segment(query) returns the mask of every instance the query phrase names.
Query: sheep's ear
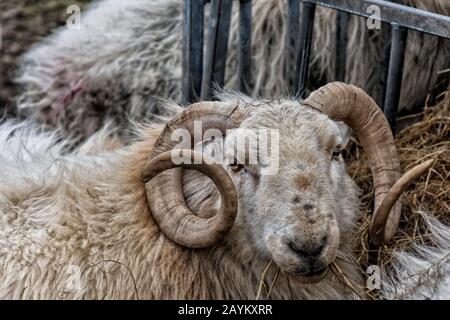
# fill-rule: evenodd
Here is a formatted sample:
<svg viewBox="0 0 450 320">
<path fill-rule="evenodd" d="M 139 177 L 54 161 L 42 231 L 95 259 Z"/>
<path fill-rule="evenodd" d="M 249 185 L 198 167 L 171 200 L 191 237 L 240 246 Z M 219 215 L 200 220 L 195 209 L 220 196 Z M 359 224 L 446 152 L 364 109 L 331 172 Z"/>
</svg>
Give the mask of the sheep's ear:
<svg viewBox="0 0 450 320">
<path fill-rule="evenodd" d="M 351 136 L 352 133 L 350 127 L 349 127 L 343 122 L 336 122 L 337 127 L 339 131 L 340 136 L 342 140 L 342 143 L 343 147 L 347 146 L 348 142 L 349 143 Z"/>
</svg>

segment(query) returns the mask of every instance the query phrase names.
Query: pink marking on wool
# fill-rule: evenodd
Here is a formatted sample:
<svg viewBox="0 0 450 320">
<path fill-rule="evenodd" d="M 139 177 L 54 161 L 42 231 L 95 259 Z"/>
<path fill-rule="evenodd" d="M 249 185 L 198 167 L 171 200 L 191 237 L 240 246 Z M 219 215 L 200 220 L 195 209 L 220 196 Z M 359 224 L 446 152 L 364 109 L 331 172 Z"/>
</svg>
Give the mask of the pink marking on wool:
<svg viewBox="0 0 450 320">
<path fill-rule="evenodd" d="M 51 106 L 51 110 L 49 114 L 50 120 L 52 124 L 56 125 L 61 114 L 63 110 L 71 104 L 75 98 L 83 89 L 82 80 L 75 81 L 77 82 L 72 82 L 69 86 L 69 90 L 59 96 L 55 102 Z"/>
<path fill-rule="evenodd" d="M 70 85 L 70 89 L 68 93 L 62 97 L 62 103 L 65 107 L 66 106 L 72 103 L 77 94 L 81 92 L 83 88 L 82 85 L 82 80 L 78 80 L 77 82 L 73 83 Z"/>
</svg>

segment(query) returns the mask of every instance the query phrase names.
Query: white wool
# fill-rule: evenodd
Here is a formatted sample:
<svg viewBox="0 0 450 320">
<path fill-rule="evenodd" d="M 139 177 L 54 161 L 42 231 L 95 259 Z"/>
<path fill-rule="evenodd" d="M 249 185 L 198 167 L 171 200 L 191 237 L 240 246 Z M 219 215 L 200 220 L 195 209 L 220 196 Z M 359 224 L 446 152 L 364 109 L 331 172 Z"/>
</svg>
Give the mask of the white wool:
<svg viewBox="0 0 450 320">
<path fill-rule="evenodd" d="M 81 165 L 86 166 L 94 166 L 100 164 L 91 156 L 111 149 L 111 133 L 114 131 L 109 124 L 92 136 L 82 145 L 74 149 L 74 140 L 66 138 L 63 139 L 58 131 L 50 131 L 37 126 L 30 121 L 19 122 L 15 120 L 9 120 L 0 125 L 0 203 L 2 195 L 14 193 L 15 191 L 38 183 L 44 186 L 48 183 L 57 184 L 59 180 L 54 177 L 64 175 L 64 170 Z M 85 161 L 88 156 L 90 161 Z"/>
<path fill-rule="evenodd" d="M 450 227 L 441 223 L 440 221 L 424 212 L 420 212 L 427 231 L 423 240 L 431 241 L 432 245 L 427 245 L 419 241 L 414 242 L 411 250 L 405 251 L 396 250 L 392 255 L 393 259 L 388 268 L 392 268 L 389 273 L 384 275 L 382 291 L 383 297 L 389 299 L 450 299 Z"/>
<path fill-rule="evenodd" d="M 131 119 L 149 118 L 149 113 L 158 113 L 158 96 L 181 101 L 182 0 L 105 0 L 97 1 L 82 13 L 82 29 L 73 31 L 63 27 L 54 34 L 35 46 L 24 56 L 21 73 L 17 80 L 24 88 L 18 103 L 19 110 L 29 117 L 54 126 L 64 128 L 67 132 L 87 137 L 111 118 L 118 126 L 127 127 L 129 122 L 123 120 L 126 113 Z M 252 37 L 252 74 L 255 96 L 274 97 L 289 95 L 288 76 L 292 75 L 292 60 L 286 52 L 287 18 L 287 0 L 258 0 L 253 2 Z M 439 82 L 439 71 L 450 68 L 450 41 L 414 32 L 409 32 L 401 104 L 401 109 L 410 109 L 416 105 L 422 105 L 427 95 Z M 350 22 L 346 81 L 362 88 L 379 101 L 380 66 L 383 60 L 383 45 L 380 30 L 368 30 L 365 18 L 353 17 Z M 314 86 L 334 80 L 335 60 L 335 12 L 319 6 L 316 15 L 312 50 L 311 77 Z M 239 30 L 237 0 L 233 9 L 225 82 L 226 89 L 236 89 L 238 81 L 237 77 Z M 435 0 L 399 0 L 400 3 L 443 14 L 450 14 L 450 6 L 447 1 Z"/>
<path fill-rule="evenodd" d="M 28 163 L 36 159 L 36 155 L 42 161 L 52 159 L 63 153 L 71 145 L 67 140 L 60 143 L 56 143 L 58 137 L 58 133 L 39 129 L 29 121 L 24 122 L 12 121 L 1 124 L 0 137 L 0 157 L 1 169 L 5 169 L 5 167 L 13 166 L 19 163 Z"/>
<path fill-rule="evenodd" d="M 151 217 L 140 177 L 141 169 L 147 158 L 152 144 L 148 131 L 143 140 L 131 146 L 111 151 L 107 126 L 76 149 L 71 149 L 72 141 L 60 139 L 58 134 L 34 127 L 29 122 L 21 123 L 9 121 L 0 126 L 1 159 L 0 164 L 0 298 L 43 299 L 101 299 L 172 298 L 176 297 L 193 298 L 217 297 L 226 298 L 255 298 L 261 272 L 267 265 L 267 261 L 258 256 L 247 247 L 234 244 L 234 235 L 224 244 L 194 253 L 178 246 L 161 235 Z M 271 295 L 276 299 L 303 298 L 309 297 L 317 299 L 356 298 L 355 294 L 331 275 L 329 280 L 309 286 L 301 286 L 295 275 L 281 274 Z M 79 279 L 81 287 L 72 287 L 70 279 L 71 265 L 86 273 Z M 356 266 L 344 264 L 340 266 L 353 279 L 357 279 Z M 205 269 L 209 276 L 199 278 L 197 274 L 203 274 Z M 203 187 L 197 193 L 205 192 Z M 276 276 L 271 270 L 270 277 Z M 165 244 L 158 248 L 161 241 Z"/>
<path fill-rule="evenodd" d="M 100 169 L 113 163 L 123 156 L 122 151 L 109 152 L 111 127 L 107 126 L 78 148 L 73 150 L 71 140 L 61 139 L 58 133 L 36 128 L 28 122 L 7 121 L 0 126 L 0 203 L 14 205 L 11 201 L 16 196 L 22 205 L 16 208 L 11 207 L 0 215 L 0 234 L 8 235 L 9 239 L 0 237 L 0 257 L 6 258 L 21 253 L 27 262 L 39 250 L 48 250 L 40 248 L 41 244 L 49 241 L 48 235 L 43 228 L 56 227 L 60 208 L 65 208 L 66 192 L 80 192 L 76 185 L 90 181 L 86 176 L 92 175 L 93 179 L 100 178 L 102 174 Z M 428 214 L 421 212 L 427 231 L 426 235 L 427 245 L 420 242 L 414 243 L 411 250 L 394 252 L 390 265 L 383 270 L 382 297 L 388 299 L 450 299 L 450 228 Z M 9 274 L 8 287 L 16 293 L 22 290 L 27 283 L 14 284 L 17 275 Z M 40 208 L 35 211 L 26 209 L 26 206 Z M 79 204 L 77 210 L 89 212 Z M 60 259 L 71 259 L 61 253 Z M 42 271 L 48 269 L 43 261 Z M 34 292 L 45 292 L 33 287 Z M 54 194 L 46 198 L 46 192 Z M 222 94 L 230 99 L 232 95 Z M 96 186 L 105 189 L 106 185 Z M 29 193 L 31 200 L 26 200 Z M 35 194 L 41 190 L 43 194 Z"/>
</svg>

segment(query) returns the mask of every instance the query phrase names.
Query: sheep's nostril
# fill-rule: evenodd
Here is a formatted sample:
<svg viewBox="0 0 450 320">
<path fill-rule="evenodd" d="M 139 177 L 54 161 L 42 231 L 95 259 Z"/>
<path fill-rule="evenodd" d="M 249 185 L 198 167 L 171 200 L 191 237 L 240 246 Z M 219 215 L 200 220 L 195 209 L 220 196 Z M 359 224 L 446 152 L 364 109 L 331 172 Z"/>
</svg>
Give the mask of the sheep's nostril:
<svg viewBox="0 0 450 320">
<path fill-rule="evenodd" d="M 303 257 L 308 256 L 308 253 L 302 249 L 299 248 L 294 242 L 291 242 L 290 241 L 289 246 L 292 250 L 293 251 L 299 255 L 299 256 Z"/>
<path fill-rule="evenodd" d="M 314 264 L 314 262 L 318 259 L 324 248 L 326 243 L 326 238 L 325 236 L 322 240 L 314 244 L 312 244 L 305 246 L 300 246 L 293 242 L 289 242 L 289 247 L 305 262 L 310 265 Z"/>
<path fill-rule="evenodd" d="M 307 203 L 303 205 L 303 209 L 306 211 L 310 211 L 314 209 L 315 207 L 314 205 L 310 203 Z"/>
<path fill-rule="evenodd" d="M 327 242 L 327 236 L 325 235 L 319 242 L 318 246 L 319 254 L 322 252 Z"/>
<path fill-rule="evenodd" d="M 324 243 L 321 243 L 320 245 L 310 251 L 309 254 L 310 256 L 315 257 L 319 256 L 323 250 L 324 246 Z"/>
</svg>

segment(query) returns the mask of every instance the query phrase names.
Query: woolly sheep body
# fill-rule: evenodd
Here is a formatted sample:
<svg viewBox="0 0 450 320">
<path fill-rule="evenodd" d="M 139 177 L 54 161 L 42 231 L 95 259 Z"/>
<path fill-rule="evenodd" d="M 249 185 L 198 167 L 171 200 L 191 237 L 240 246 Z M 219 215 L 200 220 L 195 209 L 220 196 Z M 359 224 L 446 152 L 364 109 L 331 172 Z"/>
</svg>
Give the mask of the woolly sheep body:
<svg viewBox="0 0 450 320">
<path fill-rule="evenodd" d="M 386 299 L 448 299 L 450 295 L 450 228 L 435 218 L 426 214 L 425 212 L 421 212 L 422 219 L 429 235 L 428 239 L 433 246 L 425 246 L 419 241 L 413 244 L 412 249 L 408 252 L 396 250 L 393 254 L 393 262 L 389 265 L 393 269 L 390 276 L 384 278 L 383 288 L 383 297 Z"/>
<path fill-rule="evenodd" d="M 110 142 L 110 127 L 103 128 L 75 151 L 69 152 L 70 142 L 58 142 L 58 134 L 45 132 L 27 123 L 17 123 L 11 121 L 0 126 L 0 271 L 0 297 L 18 299 L 160 299 L 164 298 L 215 299 L 253 299 L 257 297 L 262 274 L 269 261 L 260 257 L 248 244 L 237 237 L 239 230 L 233 229 L 226 242 L 204 250 L 182 249 L 163 235 L 152 218 L 147 205 L 144 186 L 140 181 L 140 173 L 160 129 L 156 127 L 143 130 L 141 140 L 126 148 Z M 424 214 L 436 248 L 416 244 L 416 253 L 395 252 L 391 263 L 395 273 L 383 271 L 381 297 L 418 299 L 427 298 L 449 298 L 449 283 L 448 236 L 450 228 Z M 295 276 L 281 272 L 277 275 L 276 267 L 270 267 L 263 280 L 268 284 L 278 277 L 270 295 L 263 291 L 260 297 L 278 299 L 338 299 L 361 298 L 332 275 L 316 284 L 298 283 Z M 194 210 L 200 207 L 206 193 L 211 191 L 211 183 L 194 172 L 188 172 L 185 183 L 185 193 L 189 204 Z M 355 257 L 347 245 L 340 249 L 336 263 L 351 283 L 363 286 L 361 271 L 356 266 Z M 427 273 L 428 268 L 439 261 L 441 266 L 439 274 Z M 410 278 L 419 273 L 427 274 L 427 278 Z"/>
<path fill-rule="evenodd" d="M 181 92 L 181 37 L 182 7 L 179 0 L 126 1 L 106 0 L 96 2 L 82 17 L 83 27 L 79 30 L 63 29 L 32 49 L 24 58 L 23 69 L 17 81 L 24 86 L 24 92 L 18 102 L 19 109 L 25 114 L 42 122 L 63 128 L 70 133 L 87 137 L 105 122 L 111 119 L 124 129 L 129 124 L 125 118 L 137 119 L 149 117 L 149 113 L 158 113 L 158 97 L 164 97 L 179 101 Z M 286 37 L 287 18 L 285 13 L 287 5 L 285 0 L 253 1 L 253 51 L 255 95 L 271 97 L 290 95 L 286 72 L 288 63 L 287 54 L 283 50 Z M 424 100 L 428 91 L 437 85 L 437 72 L 450 67 L 450 41 L 438 40 L 430 36 L 410 32 L 407 53 L 401 106 L 407 110 Z M 347 80 L 365 89 L 374 96 L 380 97 L 378 71 L 382 60 L 383 50 L 378 31 L 367 30 L 365 19 L 353 17 L 350 23 L 350 33 Z M 334 66 L 335 12 L 320 7 L 316 16 L 314 35 L 312 75 L 316 82 L 333 80 Z M 226 77 L 226 86 L 231 89 L 237 85 L 237 73 L 238 13 L 234 10 Z M 444 14 L 450 15 L 450 4 L 442 1 L 402 0 L 401 3 Z"/>
<path fill-rule="evenodd" d="M 83 28 L 58 32 L 33 49 L 24 59 L 24 70 L 17 82 L 24 84 L 26 88 L 19 101 L 19 108 L 32 118 L 45 123 L 50 123 L 64 129 L 74 135 L 88 136 L 101 126 L 102 120 L 113 120 L 124 128 L 127 124 L 125 118 L 138 119 L 145 116 L 148 111 L 155 112 L 155 102 L 157 95 L 175 99 L 180 91 L 181 70 L 180 65 L 180 30 L 181 16 L 178 0 L 163 1 L 155 0 L 146 2 L 138 0 L 126 1 L 109 0 L 94 3 L 91 9 L 83 15 Z M 133 21 L 133 25 L 128 26 L 128 21 Z"/>
<path fill-rule="evenodd" d="M 166 238 L 155 223 L 149 211 L 144 186 L 140 179 L 140 174 L 159 131 L 147 128 L 142 134 L 142 141 L 111 152 L 107 129 L 94 136 L 77 151 L 67 153 L 67 144 L 55 142 L 57 135 L 40 132 L 26 124 L 5 123 L 0 128 L 0 182 L 0 209 L 1 214 L 0 233 L 0 298 L 65 299 L 158 299 L 177 298 L 200 299 L 256 299 L 263 271 L 270 261 L 258 255 L 243 236 L 247 233 L 237 224 L 223 243 L 208 249 L 198 250 L 182 248 Z M 277 299 L 332 299 L 357 298 L 354 292 L 332 275 L 317 284 L 302 284 L 295 275 L 282 272 L 277 276 L 277 269 L 272 265 L 264 279 L 268 285 L 278 277 L 269 298 Z M 191 206 L 196 210 L 212 187 L 209 181 L 195 173 L 187 173 L 186 195 Z M 345 242 L 340 249 L 339 255 L 343 260 L 335 262 L 352 283 L 362 284 L 361 278 L 353 259 L 349 244 Z M 268 292 L 262 291 L 263 298 Z"/>
<path fill-rule="evenodd" d="M 250 244 L 248 233 L 239 219 L 224 242 L 207 249 L 198 250 L 182 248 L 166 238 L 153 219 L 148 207 L 144 186 L 140 179 L 140 174 L 162 127 L 156 125 L 140 130 L 140 139 L 127 147 L 110 137 L 113 126 L 106 126 L 74 150 L 72 141 L 62 139 L 57 133 L 47 132 L 32 126 L 29 122 L 19 123 L 11 121 L 0 125 L 0 298 L 45 299 L 161 299 L 168 298 L 209 299 L 255 299 L 263 279 L 268 287 L 275 282 L 269 296 L 264 289 L 259 296 L 277 299 L 344 299 L 365 298 L 362 292 L 355 293 L 338 278 L 330 274 L 320 282 L 313 284 L 300 283 L 295 275 L 281 271 L 272 265 L 262 280 L 262 275 L 270 260 L 262 256 Z M 381 295 L 386 298 L 449 298 L 449 285 L 448 236 L 450 228 L 424 215 L 436 249 L 417 244 L 415 253 L 397 252 L 391 262 L 395 272 L 383 269 Z M 339 219 L 350 219 L 340 223 L 348 229 L 341 229 L 341 243 L 335 263 L 357 290 L 365 286 L 362 273 L 357 266 L 350 244 L 358 214 L 357 189 L 351 178 L 344 174 L 344 184 L 340 185 L 341 210 L 355 211 Z M 217 204 L 219 197 L 210 181 L 196 172 L 188 171 L 185 176 L 184 191 L 189 207 L 198 212 L 208 207 L 208 200 Z M 430 274 L 426 281 L 417 281 L 408 276 L 420 272 L 425 273 L 437 260 L 444 266 L 437 276 Z M 429 294 L 437 280 L 441 282 L 439 288 Z M 235 95 L 221 95 L 224 100 L 236 99 Z M 172 105 L 169 112 L 181 111 L 180 107 Z M 408 288 L 402 296 L 398 296 L 398 289 Z"/>
</svg>

